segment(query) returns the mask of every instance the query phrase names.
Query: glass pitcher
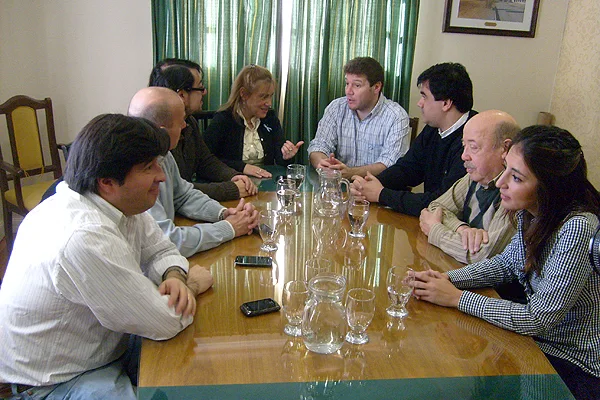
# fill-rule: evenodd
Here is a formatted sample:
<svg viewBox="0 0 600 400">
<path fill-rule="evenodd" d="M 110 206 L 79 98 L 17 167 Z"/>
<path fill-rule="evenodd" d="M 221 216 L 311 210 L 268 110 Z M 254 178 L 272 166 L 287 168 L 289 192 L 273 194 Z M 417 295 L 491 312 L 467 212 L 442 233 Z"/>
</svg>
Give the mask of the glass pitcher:
<svg viewBox="0 0 600 400">
<path fill-rule="evenodd" d="M 317 212 L 324 216 L 344 216 L 345 207 L 350 195 L 350 184 L 348 180 L 343 178 L 340 171 L 326 168 L 317 170 L 319 177 L 319 189 L 314 195 L 314 204 Z M 346 185 L 346 193 L 342 189 L 342 185 Z"/>
<path fill-rule="evenodd" d="M 346 333 L 346 318 L 345 309 L 341 302 L 345 291 L 346 283 L 345 277 L 336 273 L 326 272 L 313 277 L 309 282 L 310 297 L 304 309 L 302 324 L 302 335 L 305 346 L 310 351 L 322 354 L 330 354 L 336 352 L 342 347 Z"/>
</svg>

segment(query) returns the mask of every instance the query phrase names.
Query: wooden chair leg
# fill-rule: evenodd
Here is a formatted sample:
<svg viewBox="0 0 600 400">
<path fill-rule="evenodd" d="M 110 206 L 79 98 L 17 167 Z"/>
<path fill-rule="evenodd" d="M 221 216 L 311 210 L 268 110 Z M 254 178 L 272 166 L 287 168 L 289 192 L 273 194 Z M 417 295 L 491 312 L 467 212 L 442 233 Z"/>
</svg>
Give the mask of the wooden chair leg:
<svg viewBox="0 0 600 400">
<path fill-rule="evenodd" d="M 6 241 L 6 246 L 9 258 L 11 253 L 13 245 L 14 240 L 13 233 L 13 228 L 12 213 L 5 204 L 3 207 L 3 212 L 4 226 Z"/>
</svg>

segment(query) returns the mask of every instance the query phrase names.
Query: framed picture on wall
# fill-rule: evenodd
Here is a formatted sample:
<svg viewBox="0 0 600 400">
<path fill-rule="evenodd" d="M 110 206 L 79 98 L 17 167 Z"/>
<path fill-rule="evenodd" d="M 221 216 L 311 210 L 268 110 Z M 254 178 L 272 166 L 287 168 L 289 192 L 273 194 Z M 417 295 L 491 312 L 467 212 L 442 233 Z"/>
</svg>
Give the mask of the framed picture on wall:
<svg viewBox="0 0 600 400">
<path fill-rule="evenodd" d="M 540 0 L 446 0 L 445 14 L 443 32 L 465 33 L 474 34 L 529 37 L 534 37 Z"/>
</svg>

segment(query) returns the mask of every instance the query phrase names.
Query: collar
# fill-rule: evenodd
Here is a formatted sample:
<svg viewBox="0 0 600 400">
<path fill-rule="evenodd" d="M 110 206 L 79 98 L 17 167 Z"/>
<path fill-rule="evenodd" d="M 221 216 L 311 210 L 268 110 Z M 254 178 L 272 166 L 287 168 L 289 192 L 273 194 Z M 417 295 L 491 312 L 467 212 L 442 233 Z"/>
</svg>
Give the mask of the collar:
<svg viewBox="0 0 600 400">
<path fill-rule="evenodd" d="M 438 129 L 439 134 L 442 139 L 445 138 L 450 135 L 458 129 L 463 125 L 465 124 L 468 119 L 469 115 L 469 112 L 466 112 L 449 128 L 443 132 Z"/>
<path fill-rule="evenodd" d="M 237 114 L 240 116 L 243 121 L 246 128 L 252 131 L 254 131 L 258 130 L 258 128 L 261 122 L 260 118 L 256 117 L 251 118 L 250 123 L 252 124 L 253 128 L 249 126 L 249 124 L 242 112 L 239 106 L 236 110 Z"/>
<path fill-rule="evenodd" d="M 382 112 L 384 102 L 387 100 L 384 95 L 380 93 L 378 100 L 376 104 L 366 117 L 362 120 L 364 120 L 372 116 L 376 115 Z M 352 110 L 353 113 L 356 118 L 358 118 L 358 115 L 356 110 Z M 347 101 L 346 104 L 347 106 Z"/>
<path fill-rule="evenodd" d="M 67 183 L 63 181 L 57 186 L 56 191 L 79 201 L 83 201 L 85 199 L 92 203 L 99 211 L 112 221 L 115 225 L 120 226 L 126 222 L 127 218 L 124 214 L 110 203 L 96 193 L 92 193 L 80 194 L 69 188 Z"/>
<path fill-rule="evenodd" d="M 504 168 L 499 174 L 485 185 L 481 184 L 479 185 L 482 187 L 486 190 L 492 190 L 497 188 L 496 183 L 497 181 L 504 172 Z"/>
</svg>

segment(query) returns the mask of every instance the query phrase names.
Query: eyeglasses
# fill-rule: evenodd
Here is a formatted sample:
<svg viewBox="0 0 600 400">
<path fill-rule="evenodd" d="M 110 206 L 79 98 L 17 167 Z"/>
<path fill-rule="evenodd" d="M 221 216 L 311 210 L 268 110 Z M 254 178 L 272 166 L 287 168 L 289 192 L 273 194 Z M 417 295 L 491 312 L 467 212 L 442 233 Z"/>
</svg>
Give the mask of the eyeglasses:
<svg viewBox="0 0 600 400">
<path fill-rule="evenodd" d="M 184 90 L 189 91 L 198 91 L 202 92 L 206 91 L 206 88 L 203 86 L 196 88 L 191 87 L 193 88 L 187 88 Z"/>
</svg>

